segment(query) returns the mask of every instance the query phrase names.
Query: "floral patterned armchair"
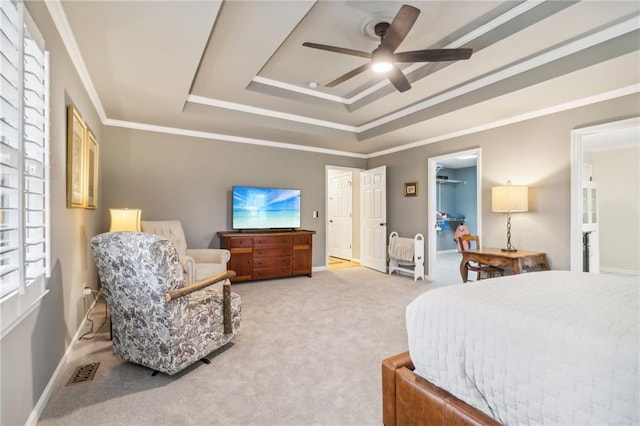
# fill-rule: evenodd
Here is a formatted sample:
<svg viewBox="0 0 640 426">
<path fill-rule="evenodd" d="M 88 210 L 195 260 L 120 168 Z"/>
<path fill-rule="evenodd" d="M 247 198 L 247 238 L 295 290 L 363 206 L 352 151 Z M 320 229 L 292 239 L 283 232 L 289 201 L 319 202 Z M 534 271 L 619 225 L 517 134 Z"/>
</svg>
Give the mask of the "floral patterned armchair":
<svg viewBox="0 0 640 426">
<path fill-rule="evenodd" d="M 226 271 L 191 285 L 186 285 L 182 267 L 175 247 L 168 239 L 153 234 L 134 232 L 114 232 L 101 234 L 92 238 L 91 245 L 100 280 L 111 315 L 114 356 L 172 375 L 199 360 L 207 361 L 204 357 L 230 341 L 240 333 L 241 307 L 240 296 L 231 292 L 228 278 L 235 276 L 235 271 Z M 224 280 L 223 291 L 213 289 L 208 286 Z"/>
</svg>

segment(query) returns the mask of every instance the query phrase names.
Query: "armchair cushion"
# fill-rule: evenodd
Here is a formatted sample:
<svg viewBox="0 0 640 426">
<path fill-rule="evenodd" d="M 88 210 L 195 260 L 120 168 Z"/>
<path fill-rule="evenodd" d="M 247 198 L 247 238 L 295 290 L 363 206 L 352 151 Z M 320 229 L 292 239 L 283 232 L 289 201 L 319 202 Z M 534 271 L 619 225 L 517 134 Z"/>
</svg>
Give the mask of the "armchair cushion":
<svg viewBox="0 0 640 426">
<path fill-rule="evenodd" d="M 197 281 L 216 275 L 227 270 L 227 263 L 230 258 L 230 254 L 229 250 L 223 249 L 188 249 L 184 232 L 180 221 L 176 220 L 165 220 L 163 221 L 141 221 L 141 228 L 142 232 L 163 236 L 173 243 L 180 257 L 187 284 L 192 284 Z"/>
<path fill-rule="evenodd" d="M 91 239 L 91 246 L 101 282 L 111 315 L 113 335 L 113 351 L 115 355 L 125 359 L 171 375 L 190 365 L 228 342 L 240 333 L 240 296 L 231 293 L 231 333 L 224 333 L 223 293 L 208 287 L 169 301 L 164 299 L 168 292 L 185 287 L 185 280 L 175 245 L 167 239 L 153 234 L 132 232 L 114 232 L 99 235 Z"/>
</svg>

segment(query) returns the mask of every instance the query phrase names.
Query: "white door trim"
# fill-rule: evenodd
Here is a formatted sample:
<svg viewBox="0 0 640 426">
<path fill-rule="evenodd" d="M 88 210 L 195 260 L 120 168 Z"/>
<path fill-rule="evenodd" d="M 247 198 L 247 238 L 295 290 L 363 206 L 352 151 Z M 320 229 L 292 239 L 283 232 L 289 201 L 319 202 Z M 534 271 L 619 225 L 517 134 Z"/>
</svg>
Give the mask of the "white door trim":
<svg viewBox="0 0 640 426">
<path fill-rule="evenodd" d="M 636 117 L 628 119 L 621 120 L 588 127 L 577 129 L 571 131 L 571 210 L 570 225 L 571 229 L 570 236 L 570 263 L 572 271 L 582 271 L 583 267 L 582 262 L 582 222 L 581 218 L 583 213 L 581 200 L 583 175 L 582 175 L 584 158 L 583 151 L 583 139 L 585 136 L 627 127 L 636 127 L 640 126 L 640 117 Z"/>
</svg>

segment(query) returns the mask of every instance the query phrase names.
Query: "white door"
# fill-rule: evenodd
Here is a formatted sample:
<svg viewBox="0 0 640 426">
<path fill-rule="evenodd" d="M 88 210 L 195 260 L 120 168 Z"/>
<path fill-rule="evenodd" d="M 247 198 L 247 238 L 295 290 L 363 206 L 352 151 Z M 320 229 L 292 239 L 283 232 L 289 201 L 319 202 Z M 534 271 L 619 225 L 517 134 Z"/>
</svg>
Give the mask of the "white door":
<svg viewBox="0 0 640 426">
<path fill-rule="evenodd" d="M 332 176 L 329 181 L 329 188 L 330 192 L 329 199 L 329 239 L 330 243 L 329 254 L 331 256 L 352 260 L 352 172 L 339 175 Z"/>
<path fill-rule="evenodd" d="M 361 230 L 360 261 L 361 265 L 386 273 L 387 269 L 387 231 L 386 208 L 386 166 L 382 166 L 367 171 L 361 172 L 360 206 L 362 219 L 361 222 Z"/>
</svg>

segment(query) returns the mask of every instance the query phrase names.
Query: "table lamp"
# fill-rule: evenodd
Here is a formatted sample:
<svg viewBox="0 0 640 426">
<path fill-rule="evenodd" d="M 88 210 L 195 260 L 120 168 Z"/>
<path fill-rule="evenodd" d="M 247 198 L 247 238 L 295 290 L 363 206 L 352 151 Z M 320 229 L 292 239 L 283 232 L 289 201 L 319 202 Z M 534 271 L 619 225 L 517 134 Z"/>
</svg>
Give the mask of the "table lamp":
<svg viewBox="0 0 640 426">
<path fill-rule="evenodd" d="M 140 232 L 141 209 L 110 209 L 110 232 L 123 231 L 127 231 Z"/>
<path fill-rule="evenodd" d="M 509 180 L 506 186 L 497 186 L 492 188 L 492 212 L 507 212 L 507 247 L 500 250 L 506 252 L 515 252 L 518 250 L 511 245 L 511 212 L 524 212 L 528 211 L 528 186 L 513 186 Z"/>
</svg>

